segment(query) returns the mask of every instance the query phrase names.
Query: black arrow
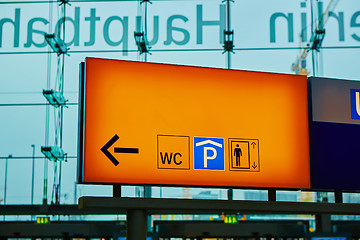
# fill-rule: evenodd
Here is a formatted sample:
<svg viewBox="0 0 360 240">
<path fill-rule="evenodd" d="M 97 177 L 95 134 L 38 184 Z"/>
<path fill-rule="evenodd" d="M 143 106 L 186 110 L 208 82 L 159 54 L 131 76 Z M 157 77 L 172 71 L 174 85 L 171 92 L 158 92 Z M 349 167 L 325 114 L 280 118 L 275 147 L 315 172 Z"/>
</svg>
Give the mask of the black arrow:
<svg viewBox="0 0 360 240">
<path fill-rule="evenodd" d="M 252 148 L 255 148 L 256 143 L 254 142 L 253 142 L 250 144 L 254 147 Z"/>
<path fill-rule="evenodd" d="M 117 160 L 108 150 L 119 138 L 119 137 L 116 133 L 101 149 L 101 150 L 109 159 L 116 167 L 119 163 Z M 114 152 L 117 153 L 139 153 L 139 149 L 137 148 L 114 148 Z"/>
<path fill-rule="evenodd" d="M 257 168 L 257 164 L 256 166 L 255 161 L 252 166 L 254 170 L 255 169 Z"/>
</svg>

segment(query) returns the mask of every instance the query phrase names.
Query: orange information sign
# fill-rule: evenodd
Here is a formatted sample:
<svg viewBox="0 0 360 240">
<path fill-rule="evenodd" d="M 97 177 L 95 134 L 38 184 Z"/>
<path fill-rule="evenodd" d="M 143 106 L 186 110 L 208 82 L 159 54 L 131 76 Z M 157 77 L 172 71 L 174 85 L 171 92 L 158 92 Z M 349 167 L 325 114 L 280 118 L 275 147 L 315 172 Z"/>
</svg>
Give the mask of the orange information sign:
<svg viewBox="0 0 360 240">
<path fill-rule="evenodd" d="M 211 186 L 273 188 L 310 188 L 307 88 L 307 80 L 304 76 L 171 65 L 90 58 L 82 66 L 80 110 L 80 120 L 79 183 L 109 183 L 196 186 Z"/>
</svg>

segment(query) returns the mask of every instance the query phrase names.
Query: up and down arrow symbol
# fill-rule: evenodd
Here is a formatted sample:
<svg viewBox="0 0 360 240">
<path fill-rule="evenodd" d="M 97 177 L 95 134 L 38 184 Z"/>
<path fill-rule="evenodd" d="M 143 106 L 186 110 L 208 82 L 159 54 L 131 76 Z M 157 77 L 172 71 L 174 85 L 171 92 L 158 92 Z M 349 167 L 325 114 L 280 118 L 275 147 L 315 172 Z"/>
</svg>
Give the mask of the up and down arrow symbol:
<svg viewBox="0 0 360 240">
<path fill-rule="evenodd" d="M 254 162 L 253 161 L 252 168 L 254 169 L 258 168 L 257 167 L 256 163 Z"/>
</svg>

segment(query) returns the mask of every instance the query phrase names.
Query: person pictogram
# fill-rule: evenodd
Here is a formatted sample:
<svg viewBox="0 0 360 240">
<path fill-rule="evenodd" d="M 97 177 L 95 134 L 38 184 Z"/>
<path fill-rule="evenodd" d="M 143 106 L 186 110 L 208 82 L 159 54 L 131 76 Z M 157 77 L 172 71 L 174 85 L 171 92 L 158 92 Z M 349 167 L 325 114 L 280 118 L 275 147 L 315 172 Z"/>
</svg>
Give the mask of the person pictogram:
<svg viewBox="0 0 360 240">
<path fill-rule="evenodd" d="M 236 166 L 239 167 L 240 165 L 240 159 L 242 155 L 242 152 L 240 147 L 239 149 L 239 144 L 237 144 L 235 149 L 234 150 L 234 154 L 236 158 Z"/>
</svg>

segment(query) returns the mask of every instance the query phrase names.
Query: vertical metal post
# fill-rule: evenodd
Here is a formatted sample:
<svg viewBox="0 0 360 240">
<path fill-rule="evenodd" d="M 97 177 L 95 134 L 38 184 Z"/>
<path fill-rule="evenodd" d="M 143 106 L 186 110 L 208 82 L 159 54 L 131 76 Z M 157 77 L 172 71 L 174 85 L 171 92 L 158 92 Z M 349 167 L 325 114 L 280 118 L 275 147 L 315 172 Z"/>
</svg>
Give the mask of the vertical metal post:
<svg viewBox="0 0 360 240">
<path fill-rule="evenodd" d="M 33 205 L 34 201 L 34 176 L 35 160 L 35 145 L 33 144 L 30 146 L 33 148 L 32 163 L 32 178 L 31 193 L 31 205 Z"/>
<path fill-rule="evenodd" d="M 77 183 L 75 180 L 74 187 L 74 203 L 76 206 L 77 202 Z"/>
<path fill-rule="evenodd" d="M 322 214 L 318 214 L 316 215 L 315 216 L 315 222 L 316 232 L 330 232 L 332 231 L 331 226 L 331 215 Z M 317 192 L 317 202 L 328 202 L 328 193 L 326 192 Z"/>
<path fill-rule="evenodd" d="M 44 175 L 43 196 L 43 205 L 47 205 L 47 193 L 48 177 L 48 162 L 46 158 L 44 158 Z"/>
<path fill-rule="evenodd" d="M 43 190 L 43 205 L 47 205 L 47 194 L 48 174 L 48 162 L 46 158 L 44 158 L 44 169 Z M 50 109 L 50 105 L 46 105 L 46 109 L 45 128 L 45 146 L 49 146 L 49 135 Z M 47 69 L 47 74 L 46 89 L 50 89 L 51 73 L 51 59 L 52 59 L 50 46 L 48 46 L 48 50 Z M 53 16 L 52 18 L 53 8 L 53 3 L 49 1 L 49 27 L 48 32 L 51 33 L 52 31 L 52 22 Z"/>
<path fill-rule="evenodd" d="M 316 17 L 314 15 L 313 4 L 313 0 L 310 0 L 311 12 L 311 31 L 313 35 L 315 31 L 315 26 L 314 26 L 316 19 Z M 312 62 L 313 76 L 316 76 L 316 63 L 315 63 L 316 61 L 315 56 L 316 58 L 314 50 L 311 50 L 312 54 Z"/>
<path fill-rule="evenodd" d="M 56 204 L 60 204 L 61 198 L 61 189 L 62 169 L 62 161 L 60 161 L 59 166 L 59 171 L 58 182 L 56 186 L 55 199 Z M 59 145 L 61 149 L 63 145 L 63 106 L 61 105 L 59 110 L 60 115 L 59 132 Z M 65 58 L 65 54 L 63 54 L 62 57 L 61 73 L 59 90 L 62 95 L 63 95 L 64 89 L 64 72 Z M 65 29 L 66 9 L 66 3 L 64 3 L 63 6 L 63 17 L 64 21 L 62 26 L 63 36 L 63 41 L 65 44 Z M 60 33 L 59 36 L 60 38 Z"/>
<path fill-rule="evenodd" d="M 121 184 L 113 184 L 113 197 L 121 197 Z"/>
<path fill-rule="evenodd" d="M 7 178 L 8 162 L 8 158 L 7 156 L 5 163 L 5 176 L 4 191 L 4 205 L 6 205 L 7 185 Z"/>
<path fill-rule="evenodd" d="M 230 1 L 232 0 L 227 0 L 227 31 L 229 32 L 231 31 L 230 18 Z M 231 53 L 229 50 L 227 53 L 227 68 L 230 69 L 231 69 Z M 231 190 L 232 192 L 232 189 Z"/>
<path fill-rule="evenodd" d="M 4 205 L 6 205 L 6 201 L 7 185 L 7 180 L 8 164 L 8 159 L 13 157 L 11 156 L 13 155 L 8 155 L 7 159 L 6 157 L 5 170 L 5 177 L 4 192 Z M 3 221 L 5 221 L 5 217 L 6 218 L 4 214 L 3 219 Z"/>
<path fill-rule="evenodd" d="M 33 144 L 30 146 L 33 148 L 32 163 L 32 177 L 31 194 L 31 205 L 35 204 L 34 203 L 34 177 L 35 161 L 35 145 Z M 34 215 L 32 215 L 31 218 L 32 222 L 34 219 Z"/>
<path fill-rule="evenodd" d="M 11 156 L 13 155 L 8 155 L 7 159 L 6 157 L 5 168 L 5 177 L 4 192 L 4 205 L 6 205 L 7 193 L 7 180 L 8 164 L 8 159 L 13 157 Z"/>
<path fill-rule="evenodd" d="M 150 186 L 144 186 L 144 198 L 151 198 L 152 196 L 152 187 Z M 152 219 L 151 215 L 147 215 L 147 232 L 151 232 L 152 231 L 151 224 Z"/>
<path fill-rule="evenodd" d="M 231 187 L 229 190 L 228 188 L 227 194 L 228 200 L 233 200 L 233 190 Z"/>
<path fill-rule="evenodd" d="M 130 209 L 132 210 L 127 210 L 127 234 L 126 239 L 129 240 L 146 240 L 147 232 L 147 217 L 146 210 L 140 209 Z"/>
<path fill-rule="evenodd" d="M 334 195 L 335 193 L 335 203 L 343 203 L 343 195 L 342 191 L 335 191 Z"/>
<path fill-rule="evenodd" d="M 273 189 L 268 189 L 268 201 L 276 201 L 276 190 L 272 188 Z"/>
<path fill-rule="evenodd" d="M 316 232 L 332 232 L 331 225 L 331 216 L 329 215 L 321 214 L 317 214 L 319 215 L 315 215 Z"/>
<path fill-rule="evenodd" d="M 145 186 L 144 189 L 144 198 L 151 198 L 152 196 L 152 190 L 151 186 Z"/>
<path fill-rule="evenodd" d="M 61 196 L 61 182 L 62 166 L 62 161 L 60 161 L 59 164 L 59 174 L 58 183 L 56 197 L 56 204 L 60 204 Z"/>
<path fill-rule="evenodd" d="M 140 2 L 140 4 L 144 4 L 144 35 L 147 40 L 147 12 L 148 2 L 146 1 L 142 2 Z M 144 193 L 143 197 L 146 198 L 151 198 L 152 194 L 152 191 L 151 186 L 144 186 Z M 145 216 L 146 220 L 145 227 L 145 238 L 143 239 L 146 239 L 146 233 L 148 230 L 149 229 L 150 231 L 151 226 L 147 226 L 149 225 L 147 224 L 151 222 L 151 216 Z M 144 55 L 144 62 L 147 62 L 147 52 L 145 52 Z"/>
</svg>

